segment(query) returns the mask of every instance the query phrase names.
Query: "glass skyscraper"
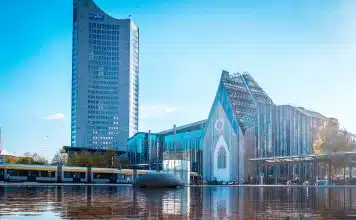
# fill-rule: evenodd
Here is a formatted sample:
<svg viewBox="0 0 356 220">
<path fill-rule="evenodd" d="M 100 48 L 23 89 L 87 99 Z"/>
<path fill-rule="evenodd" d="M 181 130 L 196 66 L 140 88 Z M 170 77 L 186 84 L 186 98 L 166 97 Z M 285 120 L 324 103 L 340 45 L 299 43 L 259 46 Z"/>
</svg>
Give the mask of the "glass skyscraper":
<svg viewBox="0 0 356 220">
<path fill-rule="evenodd" d="M 127 147 L 127 139 L 133 135 L 138 131 L 139 79 L 139 29 L 130 18 L 126 19 L 117 19 L 110 16 L 103 11 L 91 0 L 73 0 L 73 28 L 72 75 L 72 88 L 71 143 L 71 147 L 81 147 L 99 149 L 104 149 L 112 147 L 119 151 L 126 151 Z"/>
</svg>

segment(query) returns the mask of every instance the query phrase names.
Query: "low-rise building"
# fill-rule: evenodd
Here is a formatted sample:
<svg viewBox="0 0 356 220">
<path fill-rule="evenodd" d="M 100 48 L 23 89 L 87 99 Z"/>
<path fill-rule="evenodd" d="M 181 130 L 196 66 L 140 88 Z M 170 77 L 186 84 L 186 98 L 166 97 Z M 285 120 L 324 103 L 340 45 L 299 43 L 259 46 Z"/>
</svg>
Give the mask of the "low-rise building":
<svg viewBox="0 0 356 220">
<path fill-rule="evenodd" d="M 179 155 L 185 155 L 185 159 L 189 159 L 191 166 L 191 171 L 196 172 L 201 172 L 202 170 L 201 163 L 202 165 L 202 149 L 200 142 L 202 133 L 205 126 L 206 120 L 202 120 L 193 123 L 178 127 L 174 126 L 170 129 L 156 133 L 146 132 L 138 132 L 132 137 L 128 139 L 128 150 L 127 154 L 132 164 L 141 167 L 146 167 L 146 168 L 162 170 L 162 161 L 165 159 L 178 159 Z"/>
</svg>

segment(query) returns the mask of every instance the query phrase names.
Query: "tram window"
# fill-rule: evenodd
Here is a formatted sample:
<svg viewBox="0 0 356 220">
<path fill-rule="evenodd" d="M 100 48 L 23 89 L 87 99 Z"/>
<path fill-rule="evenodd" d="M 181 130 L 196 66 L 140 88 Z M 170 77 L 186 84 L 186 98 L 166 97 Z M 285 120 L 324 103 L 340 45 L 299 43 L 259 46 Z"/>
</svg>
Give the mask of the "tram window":
<svg viewBox="0 0 356 220">
<path fill-rule="evenodd" d="M 94 173 L 94 179 L 108 179 L 116 174 L 106 173 Z"/>
<path fill-rule="evenodd" d="M 10 170 L 8 171 L 10 176 L 28 176 L 30 171 L 26 170 Z"/>
<path fill-rule="evenodd" d="M 74 176 L 74 174 L 79 174 L 80 178 L 85 178 L 85 172 L 75 172 L 65 171 L 64 174 L 64 178 L 73 178 Z"/>
<path fill-rule="evenodd" d="M 40 176 L 43 177 L 55 177 L 55 172 L 53 171 L 40 171 Z"/>
<path fill-rule="evenodd" d="M 72 172 L 66 172 L 65 170 L 64 174 L 64 178 L 73 178 L 74 173 Z"/>
</svg>

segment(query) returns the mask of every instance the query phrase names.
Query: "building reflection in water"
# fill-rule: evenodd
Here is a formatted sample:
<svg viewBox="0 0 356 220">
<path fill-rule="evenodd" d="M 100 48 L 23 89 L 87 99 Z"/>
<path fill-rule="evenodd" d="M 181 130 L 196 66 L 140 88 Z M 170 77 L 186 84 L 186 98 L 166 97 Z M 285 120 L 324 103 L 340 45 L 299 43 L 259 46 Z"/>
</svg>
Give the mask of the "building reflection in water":
<svg viewBox="0 0 356 220">
<path fill-rule="evenodd" d="M 130 218 L 169 219 L 260 219 L 262 215 L 264 219 L 350 219 L 352 214 L 356 214 L 356 188 L 311 188 L 285 187 L 281 188 L 263 187 L 191 187 L 179 189 L 139 189 L 126 186 L 81 186 L 18 187 L 0 187 L 0 217 L 6 215 L 10 216 L 19 215 L 37 215 L 39 219 L 46 219 L 45 213 L 51 213 L 56 216 L 65 219 L 115 218 Z"/>
</svg>

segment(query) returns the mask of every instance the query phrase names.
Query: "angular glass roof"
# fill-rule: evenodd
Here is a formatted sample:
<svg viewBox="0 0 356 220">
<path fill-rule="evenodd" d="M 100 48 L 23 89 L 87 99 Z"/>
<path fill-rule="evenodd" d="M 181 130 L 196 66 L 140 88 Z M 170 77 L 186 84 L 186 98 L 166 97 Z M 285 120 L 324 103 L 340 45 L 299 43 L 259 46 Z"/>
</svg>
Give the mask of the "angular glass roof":
<svg viewBox="0 0 356 220">
<path fill-rule="evenodd" d="M 235 73 L 231 74 L 227 71 L 223 71 L 221 81 L 226 89 L 228 93 L 229 99 L 234 110 L 234 113 L 238 121 L 239 125 L 243 132 L 249 127 L 255 125 L 256 121 L 256 113 L 257 107 L 261 104 L 273 104 L 272 100 L 264 91 L 252 77 L 249 73 Z"/>
</svg>

